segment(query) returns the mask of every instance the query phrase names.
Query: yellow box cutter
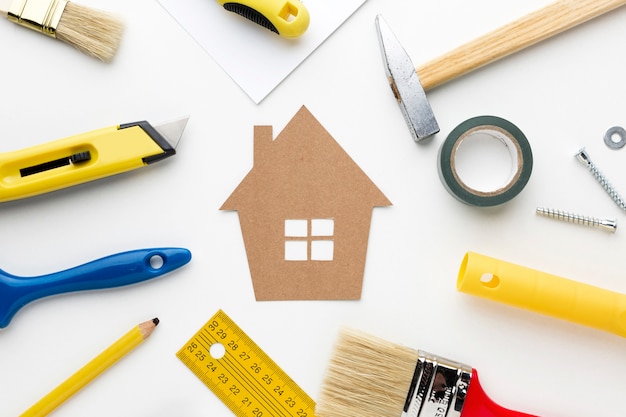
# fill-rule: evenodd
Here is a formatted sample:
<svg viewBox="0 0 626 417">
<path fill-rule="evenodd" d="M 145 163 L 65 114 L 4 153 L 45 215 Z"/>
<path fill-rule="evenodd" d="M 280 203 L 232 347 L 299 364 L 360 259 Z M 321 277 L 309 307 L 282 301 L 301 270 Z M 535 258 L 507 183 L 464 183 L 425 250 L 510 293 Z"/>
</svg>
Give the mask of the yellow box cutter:
<svg viewBox="0 0 626 417">
<path fill-rule="evenodd" d="M 23 149 L 0 154 L 0 203 L 34 196 L 132 170 L 172 156 L 185 128 L 188 116 L 169 123 L 153 126 L 146 121 L 125 124 L 101 129 Z"/>
</svg>

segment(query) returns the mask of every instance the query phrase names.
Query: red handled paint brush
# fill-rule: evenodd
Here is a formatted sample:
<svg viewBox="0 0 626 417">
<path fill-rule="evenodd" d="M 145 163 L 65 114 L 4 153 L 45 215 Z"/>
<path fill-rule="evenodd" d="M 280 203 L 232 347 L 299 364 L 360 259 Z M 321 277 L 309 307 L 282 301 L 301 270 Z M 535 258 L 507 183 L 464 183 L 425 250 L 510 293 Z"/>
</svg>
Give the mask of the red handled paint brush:
<svg viewBox="0 0 626 417">
<path fill-rule="evenodd" d="M 315 411 L 317 417 L 529 417 L 535 416 L 507 409 L 497 404 L 488 397 L 480 385 L 476 370 L 466 365 L 392 343 L 358 331 L 345 329 L 341 333 L 328 368 Z"/>
</svg>

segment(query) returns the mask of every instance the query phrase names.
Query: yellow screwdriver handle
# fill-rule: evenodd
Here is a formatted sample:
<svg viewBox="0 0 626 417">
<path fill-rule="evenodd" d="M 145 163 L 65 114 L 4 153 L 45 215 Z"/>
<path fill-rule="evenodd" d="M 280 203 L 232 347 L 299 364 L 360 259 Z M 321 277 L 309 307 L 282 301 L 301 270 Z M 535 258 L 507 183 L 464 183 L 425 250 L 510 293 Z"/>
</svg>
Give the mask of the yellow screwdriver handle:
<svg viewBox="0 0 626 417">
<path fill-rule="evenodd" d="M 176 152 L 146 121 L 124 125 L 105 128 L 42 144 L 24 149 L 0 154 L 0 202 L 14 200 L 33 196 L 98 179 L 138 168 Z"/>
<path fill-rule="evenodd" d="M 463 259 L 458 276 L 457 287 L 459 291 L 584 325 L 603 330 L 626 337 L 626 295 L 539 271 L 472 252 L 468 252 Z"/>
</svg>

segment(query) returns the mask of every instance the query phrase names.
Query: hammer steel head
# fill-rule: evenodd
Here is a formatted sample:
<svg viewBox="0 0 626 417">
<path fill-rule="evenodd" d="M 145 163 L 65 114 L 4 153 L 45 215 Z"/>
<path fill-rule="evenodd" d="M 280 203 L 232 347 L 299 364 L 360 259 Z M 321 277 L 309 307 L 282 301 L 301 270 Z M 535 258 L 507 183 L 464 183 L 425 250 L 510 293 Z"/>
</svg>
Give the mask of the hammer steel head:
<svg viewBox="0 0 626 417">
<path fill-rule="evenodd" d="M 414 140 L 418 142 L 436 133 L 440 130 L 432 109 L 429 103 L 414 66 L 410 58 L 383 18 L 379 14 L 376 18 L 377 32 L 387 76 L 392 90 L 397 100 Z"/>
</svg>

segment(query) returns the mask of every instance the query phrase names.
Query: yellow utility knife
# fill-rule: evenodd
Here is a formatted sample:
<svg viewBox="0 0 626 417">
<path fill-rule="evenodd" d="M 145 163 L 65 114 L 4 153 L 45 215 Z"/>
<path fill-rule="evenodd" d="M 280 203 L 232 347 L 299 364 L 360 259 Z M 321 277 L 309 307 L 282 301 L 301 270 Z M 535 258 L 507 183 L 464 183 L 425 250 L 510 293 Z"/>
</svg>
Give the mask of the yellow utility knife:
<svg viewBox="0 0 626 417">
<path fill-rule="evenodd" d="M 185 117 L 156 127 L 145 121 L 124 124 L 101 129 L 23 149 L 0 154 L 0 203 L 34 196 L 132 170 L 175 155 L 177 146 L 189 118 Z"/>
</svg>

